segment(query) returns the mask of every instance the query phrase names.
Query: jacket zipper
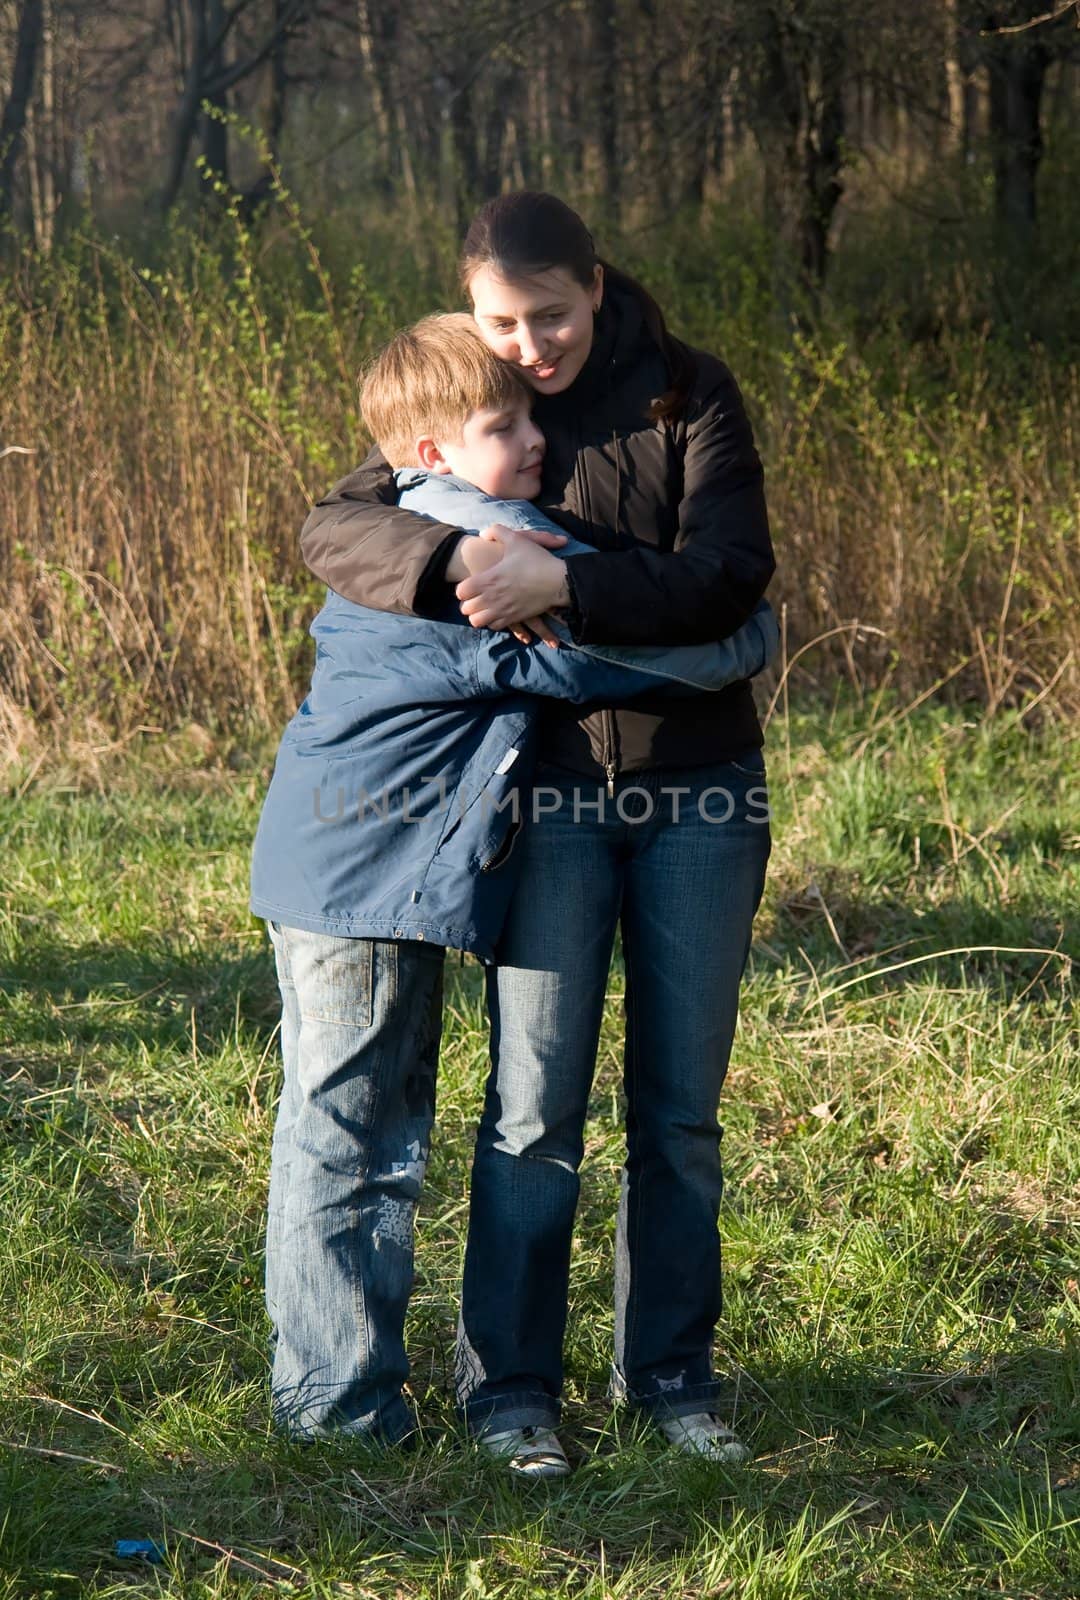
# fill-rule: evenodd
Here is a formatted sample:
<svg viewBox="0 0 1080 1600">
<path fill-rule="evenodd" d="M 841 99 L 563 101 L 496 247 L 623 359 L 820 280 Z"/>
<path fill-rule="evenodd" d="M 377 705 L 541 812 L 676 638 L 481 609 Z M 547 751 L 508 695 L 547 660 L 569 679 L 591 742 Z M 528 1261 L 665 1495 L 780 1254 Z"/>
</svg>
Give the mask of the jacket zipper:
<svg viewBox="0 0 1080 1600">
<path fill-rule="evenodd" d="M 601 710 L 600 714 L 602 735 L 600 759 L 606 773 L 608 798 L 614 798 L 614 785 L 618 770 L 615 758 L 614 713 L 609 710 Z M 591 498 L 588 489 L 580 427 L 575 427 L 575 456 L 574 477 L 581 516 L 587 522 L 591 522 Z"/>
</svg>

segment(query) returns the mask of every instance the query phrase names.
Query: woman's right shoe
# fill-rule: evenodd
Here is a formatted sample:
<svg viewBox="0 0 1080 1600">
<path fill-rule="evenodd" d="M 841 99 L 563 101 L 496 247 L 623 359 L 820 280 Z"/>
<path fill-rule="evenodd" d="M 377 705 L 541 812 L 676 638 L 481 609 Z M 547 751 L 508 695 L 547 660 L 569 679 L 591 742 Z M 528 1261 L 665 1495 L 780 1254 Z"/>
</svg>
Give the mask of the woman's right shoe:
<svg viewBox="0 0 1080 1600">
<path fill-rule="evenodd" d="M 551 1430 L 536 1426 L 526 1427 L 479 1434 L 476 1439 L 477 1445 L 487 1453 L 506 1462 L 513 1478 L 524 1481 L 560 1478 L 569 1474 L 570 1465 L 557 1435 Z"/>
<path fill-rule="evenodd" d="M 703 1412 L 665 1418 L 657 1424 L 662 1434 L 679 1452 L 714 1460 L 729 1466 L 743 1466 L 750 1458 L 750 1449 L 714 1413 Z"/>
</svg>

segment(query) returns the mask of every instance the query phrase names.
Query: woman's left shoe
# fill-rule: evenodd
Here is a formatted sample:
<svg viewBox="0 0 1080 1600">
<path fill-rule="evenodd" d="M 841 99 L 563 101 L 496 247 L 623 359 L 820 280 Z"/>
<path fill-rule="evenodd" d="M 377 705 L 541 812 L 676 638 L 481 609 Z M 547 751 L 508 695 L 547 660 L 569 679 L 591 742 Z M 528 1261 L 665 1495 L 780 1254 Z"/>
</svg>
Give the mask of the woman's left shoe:
<svg viewBox="0 0 1080 1600">
<path fill-rule="evenodd" d="M 750 1458 L 750 1449 L 713 1413 L 704 1412 L 666 1418 L 658 1422 L 659 1430 L 680 1453 L 708 1458 L 730 1466 L 743 1466 Z"/>
</svg>

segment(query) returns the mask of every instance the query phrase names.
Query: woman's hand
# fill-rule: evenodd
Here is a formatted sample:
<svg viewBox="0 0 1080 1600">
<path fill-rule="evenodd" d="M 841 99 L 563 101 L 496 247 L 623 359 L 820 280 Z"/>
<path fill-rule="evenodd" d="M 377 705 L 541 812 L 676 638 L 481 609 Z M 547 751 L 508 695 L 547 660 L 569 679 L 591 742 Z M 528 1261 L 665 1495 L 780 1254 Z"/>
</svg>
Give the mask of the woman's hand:
<svg viewBox="0 0 1080 1600">
<path fill-rule="evenodd" d="M 464 559 L 469 546 L 474 544 L 476 536 L 471 535 L 459 541 L 445 569 L 445 578 L 448 583 L 457 584 L 469 576 L 471 570 Z M 540 529 L 522 529 L 517 531 L 519 537 L 549 549 L 556 549 L 566 543 L 566 536 Z M 484 530 L 484 537 L 495 537 L 504 532 L 514 532 L 499 525 L 493 525 Z"/>
<path fill-rule="evenodd" d="M 483 539 L 475 535 L 470 535 L 461 541 L 456 552 L 464 569 L 459 582 L 470 576 L 477 575 L 486 571 L 501 561 L 505 552 L 501 544 Z"/>
<path fill-rule="evenodd" d="M 549 644 L 556 645 L 558 641 L 541 618 L 543 613 L 569 603 L 570 598 L 565 564 L 544 550 L 528 533 L 496 524 L 482 530 L 481 539 L 501 547 L 505 553 L 497 564 L 458 583 L 455 590 L 463 613 L 474 627 L 511 628 L 518 638 L 523 636 L 515 624 L 526 624 Z"/>
<path fill-rule="evenodd" d="M 461 541 L 458 551 L 467 576 L 477 575 L 485 572 L 501 562 L 505 555 L 505 547 L 500 540 L 471 536 Z M 534 633 L 553 648 L 559 648 L 559 641 L 542 617 L 535 617 L 522 624 L 514 625 L 510 630 L 522 644 L 534 643 Z"/>
</svg>

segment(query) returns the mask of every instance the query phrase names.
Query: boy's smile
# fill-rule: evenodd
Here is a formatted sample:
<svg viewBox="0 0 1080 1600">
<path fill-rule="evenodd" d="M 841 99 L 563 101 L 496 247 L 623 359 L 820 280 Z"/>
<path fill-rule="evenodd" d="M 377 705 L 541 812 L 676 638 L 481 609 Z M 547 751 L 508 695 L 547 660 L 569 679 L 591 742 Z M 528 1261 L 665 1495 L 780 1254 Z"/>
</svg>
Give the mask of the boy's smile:
<svg viewBox="0 0 1080 1600">
<path fill-rule="evenodd" d="M 530 417 L 527 399 L 523 394 L 520 400 L 496 410 L 484 409 L 472 412 L 465 421 L 459 442 L 418 440 L 417 453 L 422 465 L 434 473 L 455 475 L 495 498 L 531 500 L 539 493 L 545 442 L 543 434 Z"/>
</svg>

